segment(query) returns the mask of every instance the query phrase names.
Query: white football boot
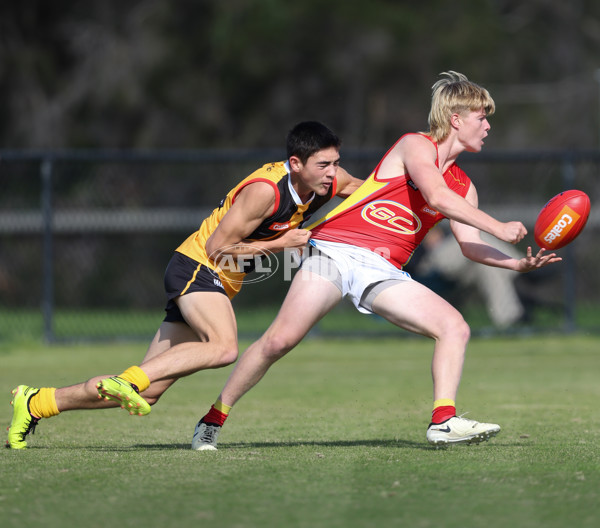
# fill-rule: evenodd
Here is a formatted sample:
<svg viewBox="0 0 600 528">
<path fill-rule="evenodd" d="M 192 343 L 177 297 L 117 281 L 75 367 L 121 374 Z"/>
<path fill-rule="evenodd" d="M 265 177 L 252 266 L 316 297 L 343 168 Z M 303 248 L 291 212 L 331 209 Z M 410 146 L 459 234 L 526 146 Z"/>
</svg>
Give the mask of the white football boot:
<svg viewBox="0 0 600 528">
<path fill-rule="evenodd" d="M 430 424 L 427 430 L 426 436 L 429 443 L 434 445 L 455 444 L 477 444 L 487 440 L 499 433 L 501 428 L 498 424 L 482 423 L 464 418 L 461 416 L 455 416 L 440 424 Z"/>
<path fill-rule="evenodd" d="M 217 437 L 222 427 L 215 424 L 206 423 L 201 420 L 196 426 L 192 441 L 191 449 L 196 450 L 206 450 L 217 451 Z"/>
</svg>

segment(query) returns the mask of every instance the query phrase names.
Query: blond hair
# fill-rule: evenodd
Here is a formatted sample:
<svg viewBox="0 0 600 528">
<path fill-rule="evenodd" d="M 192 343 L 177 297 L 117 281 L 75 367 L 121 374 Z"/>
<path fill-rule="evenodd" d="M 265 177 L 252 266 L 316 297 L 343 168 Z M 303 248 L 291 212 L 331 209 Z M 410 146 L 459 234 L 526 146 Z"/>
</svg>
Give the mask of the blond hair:
<svg viewBox="0 0 600 528">
<path fill-rule="evenodd" d="M 432 86 L 432 100 L 430 113 L 428 118 L 429 134 L 433 140 L 439 143 L 446 139 L 450 133 L 450 120 L 452 115 L 472 111 L 484 110 L 488 116 L 495 112 L 495 103 L 486 89 L 472 82 L 463 74 L 451 70 L 440 74 L 443 77 Z"/>
</svg>

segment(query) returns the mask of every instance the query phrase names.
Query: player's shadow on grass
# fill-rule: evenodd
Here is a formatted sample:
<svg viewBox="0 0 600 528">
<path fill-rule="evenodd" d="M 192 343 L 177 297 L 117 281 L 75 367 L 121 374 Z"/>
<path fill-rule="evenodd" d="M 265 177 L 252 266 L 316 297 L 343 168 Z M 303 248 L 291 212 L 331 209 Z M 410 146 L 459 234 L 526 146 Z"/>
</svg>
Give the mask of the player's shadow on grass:
<svg viewBox="0 0 600 528">
<path fill-rule="evenodd" d="M 231 452 L 258 449 L 274 449 L 296 447 L 350 447 L 392 448 L 401 449 L 415 449 L 427 451 L 445 450 L 456 446 L 451 444 L 447 446 L 434 446 L 426 443 L 399 439 L 371 439 L 367 440 L 348 440 L 314 441 L 250 442 L 234 442 L 218 444 L 218 452 Z M 85 446 L 61 446 L 60 449 L 86 449 L 92 451 L 119 452 L 131 452 L 140 450 L 155 451 L 181 450 L 190 451 L 190 443 L 157 443 L 153 444 L 134 444 L 130 446 L 103 445 Z M 484 442 L 480 445 L 488 445 L 492 447 L 516 447 L 521 448 L 529 446 L 529 442 L 503 443 L 496 440 L 492 443 Z M 41 450 L 52 449 L 57 446 L 31 445 L 28 450 Z M 477 443 L 470 446 L 457 446 L 462 448 L 467 447 L 473 449 L 479 448 Z"/>
<path fill-rule="evenodd" d="M 437 448 L 424 443 L 399 439 L 371 439 L 367 440 L 343 440 L 321 441 L 293 441 L 271 442 L 232 442 L 219 444 L 218 451 L 254 449 L 263 448 L 269 449 L 312 446 L 319 447 L 371 447 L 375 448 L 379 447 L 392 448 L 417 449 L 428 450 Z M 152 450 L 179 449 L 190 450 L 190 443 L 184 444 L 138 444 L 131 447 Z"/>
</svg>

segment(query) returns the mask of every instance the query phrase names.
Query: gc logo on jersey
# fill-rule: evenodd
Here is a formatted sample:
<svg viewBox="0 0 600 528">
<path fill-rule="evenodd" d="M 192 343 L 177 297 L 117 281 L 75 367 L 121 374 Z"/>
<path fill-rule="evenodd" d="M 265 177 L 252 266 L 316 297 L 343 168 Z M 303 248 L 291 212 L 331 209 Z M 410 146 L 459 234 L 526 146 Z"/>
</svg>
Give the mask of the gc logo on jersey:
<svg viewBox="0 0 600 528">
<path fill-rule="evenodd" d="M 421 229 L 422 225 L 421 221 L 415 213 L 400 203 L 389 200 L 376 200 L 368 204 L 362 209 L 361 214 L 362 218 L 368 222 L 381 228 L 405 235 L 411 235 L 416 233 Z"/>
</svg>

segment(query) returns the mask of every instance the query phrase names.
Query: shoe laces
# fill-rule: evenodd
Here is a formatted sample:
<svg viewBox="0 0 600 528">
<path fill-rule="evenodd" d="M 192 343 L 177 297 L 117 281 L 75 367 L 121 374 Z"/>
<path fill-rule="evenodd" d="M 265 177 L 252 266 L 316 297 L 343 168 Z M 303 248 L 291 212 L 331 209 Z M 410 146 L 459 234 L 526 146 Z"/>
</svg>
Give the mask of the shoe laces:
<svg viewBox="0 0 600 528">
<path fill-rule="evenodd" d="M 479 423 L 474 420 L 468 419 L 469 418 L 464 418 L 465 415 L 469 414 L 469 411 L 467 411 L 456 417 L 458 418 L 465 421 L 466 422 L 475 423 Z"/>
<path fill-rule="evenodd" d="M 30 417 L 30 419 L 25 430 L 21 434 L 23 439 L 30 433 L 33 435 L 40 419 L 32 415 L 29 407 L 31 398 L 40 391 L 38 391 L 31 395 L 27 401 L 27 411 Z"/>
<path fill-rule="evenodd" d="M 33 435 L 40 419 L 32 416 L 30 414 L 31 418 L 26 428 L 21 434 L 23 441 L 27 435 L 31 433 Z"/>
<path fill-rule="evenodd" d="M 220 429 L 220 426 L 206 423 L 202 422 L 205 426 L 205 427 L 200 437 L 200 441 L 207 443 L 214 443 L 216 435 Z"/>
</svg>

